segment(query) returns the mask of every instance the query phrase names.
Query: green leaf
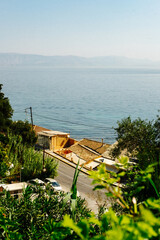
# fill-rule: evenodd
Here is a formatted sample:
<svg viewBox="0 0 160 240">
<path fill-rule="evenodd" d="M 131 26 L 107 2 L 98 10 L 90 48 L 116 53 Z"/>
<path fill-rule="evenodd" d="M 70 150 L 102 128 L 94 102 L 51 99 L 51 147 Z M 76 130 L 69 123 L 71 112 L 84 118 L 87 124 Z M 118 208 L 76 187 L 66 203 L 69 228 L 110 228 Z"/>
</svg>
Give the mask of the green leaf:
<svg viewBox="0 0 160 240">
<path fill-rule="evenodd" d="M 139 222 L 138 221 L 137 226 L 143 237 L 144 236 L 146 238 L 156 237 L 158 235 L 153 228 L 149 222 L 149 224 L 145 222 Z"/>
<path fill-rule="evenodd" d="M 148 198 L 150 199 L 147 199 L 145 203 L 146 203 L 147 207 L 149 205 L 151 207 L 155 209 L 159 209 L 160 211 L 160 199 Z"/>
<path fill-rule="evenodd" d="M 101 226 L 102 232 L 106 232 L 104 231 L 108 230 L 109 224 L 109 220 L 106 214 L 103 214 L 101 221 Z"/>
<path fill-rule="evenodd" d="M 65 227 L 71 228 L 80 238 L 85 240 L 85 239 L 81 233 L 81 228 L 77 226 L 71 218 L 67 215 L 65 215 L 62 223 L 62 226 Z"/>
<path fill-rule="evenodd" d="M 87 220 L 82 220 L 82 221 L 78 223 L 78 226 L 82 229 L 81 234 L 83 235 L 84 239 L 88 239 L 89 233 L 89 225 Z"/>
<path fill-rule="evenodd" d="M 108 197 L 115 197 L 112 195 L 114 194 L 110 192 L 106 192 L 105 195 Z"/>
<path fill-rule="evenodd" d="M 123 171 L 117 174 L 119 176 L 117 177 L 122 177 L 126 175 L 126 172 Z"/>
<path fill-rule="evenodd" d="M 121 165 L 125 165 L 129 162 L 129 158 L 127 156 L 123 156 L 119 158 L 118 159 L 119 163 L 123 164 Z"/>
<path fill-rule="evenodd" d="M 106 186 L 98 185 L 93 188 L 94 191 L 98 189 L 104 189 L 105 187 Z"/>
<path fill-rule="evenodd" d="M 123 215 L 122 215 L 120 223 L 122 225 L 129 225 L 131 221 L 130 217 Z"/>
<path fill-rule="evenodd" d="M 93 214 L 88 220 L 88 221 L 91 225 L 91 223 L 98 225 L 99 227 L 101 223 Z"/>
<path fill-rule="evenodd" d="M 142 219 L 143 218 L 146 223 L 147 221 L 150 225 L 154 226 L 155 225 L 159 225 L 160 228 L 160 219 L 155 217 L 151 211 L 145 208 L 141 205 L 140 207 L 140 211 L 142 215 Z"/>
<path fill-rule="evenodd" d="M 77 203 L 77 200 L 75 199 L 71 199 L 71 211 L 74 212 L 75 212 Z"/>
</svg>

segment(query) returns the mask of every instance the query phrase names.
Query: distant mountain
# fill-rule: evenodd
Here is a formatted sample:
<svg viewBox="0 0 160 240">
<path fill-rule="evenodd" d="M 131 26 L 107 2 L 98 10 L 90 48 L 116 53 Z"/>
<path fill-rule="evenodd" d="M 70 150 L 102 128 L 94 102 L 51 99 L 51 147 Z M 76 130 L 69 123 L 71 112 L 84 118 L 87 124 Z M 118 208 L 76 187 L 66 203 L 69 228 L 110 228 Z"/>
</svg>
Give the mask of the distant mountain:
<svg viewBox="0 0 160 240">
<path fill-rule="evenodd" d="M 94 57 L 89 58 L 74 56 L 51 56 L 33 55 L 29 54 L 7 53 L 0 53 L 0 66 L 36 66 L 47 67 L 45 66 L 52 67 L 155 67 L 160 68 L 160 61 L 153 61 L 144 59 L 133 59 L 125 57 L 118 56 L 114 56 Z"/>
</svg>

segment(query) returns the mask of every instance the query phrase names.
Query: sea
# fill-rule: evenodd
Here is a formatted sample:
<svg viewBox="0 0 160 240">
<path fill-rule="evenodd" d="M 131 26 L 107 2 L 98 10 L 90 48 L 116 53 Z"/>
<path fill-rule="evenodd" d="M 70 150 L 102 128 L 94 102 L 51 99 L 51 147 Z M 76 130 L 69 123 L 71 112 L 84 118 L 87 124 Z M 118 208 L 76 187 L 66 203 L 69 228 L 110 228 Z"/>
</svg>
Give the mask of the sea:
<svg viewBox="0 0 160 240">
<path fill-rule="evenodd" d="M 13 120 L 27 120 L 31 123 L 31 118 L 30 109 L 32 109 L 33 119 L 34 124 L 53 130 L 61 131 L 69 133 L 71 137 L 79 140 L 83 138 L 87 138 L 99 141 L 103 140 L 105 142 L 111 144 L 115 142 L 117 137 L 115 129 L 117 126 L 117 122 L 129 116 L 134 120 L 139 117 L 145 120 L 151 120 L 155 119 L 159 113 L 160 105 L 160 69 L 136 68 L 63 68 L 41 67 L 15 67 L 0 67 L 0 82 L 3 86 L 2 91 L 9 100 L 14 111 Z"/>
</svg>

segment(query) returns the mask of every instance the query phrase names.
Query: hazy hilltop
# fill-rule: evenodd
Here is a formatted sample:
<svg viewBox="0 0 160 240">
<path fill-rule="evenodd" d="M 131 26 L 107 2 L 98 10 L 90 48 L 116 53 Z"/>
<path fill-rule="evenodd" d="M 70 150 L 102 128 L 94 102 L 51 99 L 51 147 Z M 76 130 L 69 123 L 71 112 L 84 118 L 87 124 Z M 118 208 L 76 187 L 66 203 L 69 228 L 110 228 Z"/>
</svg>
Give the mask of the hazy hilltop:
<svg viewBox="0 0 160 240">
<path fill-rule="evenodd" d="M 47 66 L 52 67 L 153 67 L 160 68 L 160 61 L 153 61 L 145 59 L 133 59 L 125 57 L 119 56 L 113 56 L 93 57 L 87 58 L 83 57 L 73 56 L 48 56 L 36 55 L 28 54 L 8 53 L 0 53 L 0 66 L 39 66 L 43 67 Z"/>
</svg>

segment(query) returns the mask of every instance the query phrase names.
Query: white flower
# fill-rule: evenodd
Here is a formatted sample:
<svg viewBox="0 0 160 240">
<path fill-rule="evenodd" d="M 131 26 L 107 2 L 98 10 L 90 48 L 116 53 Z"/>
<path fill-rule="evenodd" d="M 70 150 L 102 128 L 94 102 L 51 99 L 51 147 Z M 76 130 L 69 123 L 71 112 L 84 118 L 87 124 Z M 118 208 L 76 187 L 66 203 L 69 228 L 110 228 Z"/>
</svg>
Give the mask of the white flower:
<svg viewBox="0 0 160 240">
<path fill-rule="evenodd" d="M 10 175 L 10 171 L 6 171 L 6 176 L 9 176 Z"/>
<path fill-rule="evenodd" d="M 9 169 L 11 169 L 15 166 L 14 165 L 13 163 L 10 163 Z"/>
</svg>

